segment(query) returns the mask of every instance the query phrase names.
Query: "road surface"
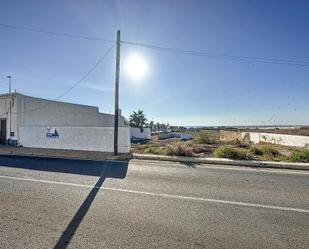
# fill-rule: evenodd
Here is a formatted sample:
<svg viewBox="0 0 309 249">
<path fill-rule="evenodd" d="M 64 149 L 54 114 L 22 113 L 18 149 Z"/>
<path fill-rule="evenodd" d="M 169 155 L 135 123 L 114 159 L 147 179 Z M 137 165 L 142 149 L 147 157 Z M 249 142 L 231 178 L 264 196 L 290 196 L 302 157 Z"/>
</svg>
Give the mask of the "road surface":
<svg viewBox="0 0 309 249">
<path fill-rule="evenodd" d="M 109 162 L 85 162 L 70 160 L 0 157 L 0 213 L 1 217 L 0 238 L 0 248 L 162 248 L 305 248 L 309 248 L 309 172 L 301 171 L 270 169 L 259 169 L 231 166 L 201 165 L 186 165 L 177 163 L 133 160 L 129 163 Z"/>
</svg>

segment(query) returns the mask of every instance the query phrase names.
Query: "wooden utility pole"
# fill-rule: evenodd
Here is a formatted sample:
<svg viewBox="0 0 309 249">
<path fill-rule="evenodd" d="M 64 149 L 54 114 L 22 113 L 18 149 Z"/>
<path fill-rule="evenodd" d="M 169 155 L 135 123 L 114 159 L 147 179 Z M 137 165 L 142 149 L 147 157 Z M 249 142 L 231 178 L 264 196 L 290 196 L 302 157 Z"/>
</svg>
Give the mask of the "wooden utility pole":
<svg viewBox="0 0 309 249">
<path fill-rule="evenodd" d="M 120 30 L 118 30 L 117 33 L 116 55 L 116 66 L 115 85 L 115 106 L 114 125 L 114 155 L 118 155 L 118 130 L 119 110 L 119 83 L 120 63 Z"/>
<path fill-rule="evenodd" d="M 9 105 L 9 113 L 10 117 L 9 122 L 10 122 L 9 131 L 10 133 L 9 138 L 11 137 L 12 131 L 12 127 L 11 129 L 12 125 L 11 126 L 12 122 L 12 107 L 13 95 L 11 95 L 11 78 L 12 78 L 11 76 L 7 76 L 7 77 L 9 80 L 9 93 L 11 96 L 10 95 L 11 99 Z"/>
<path fill-rule="evenodd" d="M 9 93 L 11 93 L 11 79 L 12 77 L 11 76 L 7 76 L 7 77 L 9 80 Z"/>
</svg>

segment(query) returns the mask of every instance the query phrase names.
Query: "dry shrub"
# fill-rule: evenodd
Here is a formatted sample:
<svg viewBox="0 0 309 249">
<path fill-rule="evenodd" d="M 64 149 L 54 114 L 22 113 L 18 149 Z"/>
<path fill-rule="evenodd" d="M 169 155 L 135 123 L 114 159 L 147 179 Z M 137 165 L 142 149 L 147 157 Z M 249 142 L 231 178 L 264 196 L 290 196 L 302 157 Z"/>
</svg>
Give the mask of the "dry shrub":
<svg viewBox="0 0 309 249">
<path fill-rule="evenodd" d="M 246 149 L 250 148 L 251 144 L 251 143 L 245 140 L 242 140 L 236 139 L 229 142 L 229 143 L 240 148 L 248 148 Z"/>
<path fill-rule="evenodd" d="M 197 144 L 193 144 L 192 147 L 194 153 L 199 154 L 212 154 L 213 150 L 215 146 L 209 145 Z"/>
<path fill-rule="evenodd" d="M 181 156 L 192 157 L 193 155 L 193 150 L 191 145 L 183 142 L 177 142 L 169 144 L 166 147 L 166 155 Z"/>
</svg>

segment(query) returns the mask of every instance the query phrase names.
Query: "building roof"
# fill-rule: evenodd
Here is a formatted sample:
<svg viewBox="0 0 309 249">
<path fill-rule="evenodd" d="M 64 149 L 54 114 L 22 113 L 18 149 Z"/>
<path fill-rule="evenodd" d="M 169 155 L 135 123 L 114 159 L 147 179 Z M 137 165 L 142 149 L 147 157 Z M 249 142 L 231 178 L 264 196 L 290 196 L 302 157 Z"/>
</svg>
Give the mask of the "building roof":
<svg viewBox="0 0 309 249">
<path fill-rule="evenodd" d="M 22 94 L 18 92 L 14 92 L 12 93 L 8 93 L 0 94 L 0 97 L 6 97 L 6 96 L 8 97 L 12 95 L 21 96 L 29 98 L 31 98 L 39 100 L 54 102 L 65 104 L 76 105 L 86 107 L 99 108 L 96 106 L 94 106 L 82 104 L 67 102 L 55 100 L 53 100 L 37 97 L 26 95 Z"/>
</svg>

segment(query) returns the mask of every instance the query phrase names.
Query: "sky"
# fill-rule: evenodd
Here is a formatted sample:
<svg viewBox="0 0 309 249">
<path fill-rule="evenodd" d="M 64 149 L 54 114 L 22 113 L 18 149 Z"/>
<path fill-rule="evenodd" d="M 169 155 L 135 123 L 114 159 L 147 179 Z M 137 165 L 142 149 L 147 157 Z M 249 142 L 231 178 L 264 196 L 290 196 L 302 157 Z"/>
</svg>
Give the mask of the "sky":
<svg viewBox="0 0 309 249">
<path fill-rule="evenodd" d="M 286 65 L 237 60 L 231 60 L 187 54 L 181 54 L 122 43 L 121 48 L 120 83 L 120 107 L 124 116 L 128 117 L 133 110 L 143 109 L 149 121 L 164 122 L 174 125 L 196 126 L 229 125 L 270 125 L 309 124 L 309 1 L 293 0 L 289 1 L 247 0 L 155 0 L 122 0 L 88 0 L 52 0 L 0 0 L 0 24 L 15 25 L 29 28 L 115 40 L 117 30 L 121 30 L 121 40 L 166 47 L 200 51 L 218 54 L 303 61 L 308 62 L 305 66 Z M 6 28 L 0 26 L 0 93 L 7 92 L 7 75 L 12 75 L 12 88 L 23 94 L 50 99 L 55 99 L 83 77 L 113 44 L 109 42 L 81 39 Z M 98 106 L 101 112 L 114 113 L 115 60 L 116 52 L 114 46 L 111 51 L 95 69 L 75 88 L 60 99 L 62 101 Z M 133 55 L 142 57 L 147 69 L 143 77 L 136 79 L 125 70 L 128 62 Z"/>
</svg>

